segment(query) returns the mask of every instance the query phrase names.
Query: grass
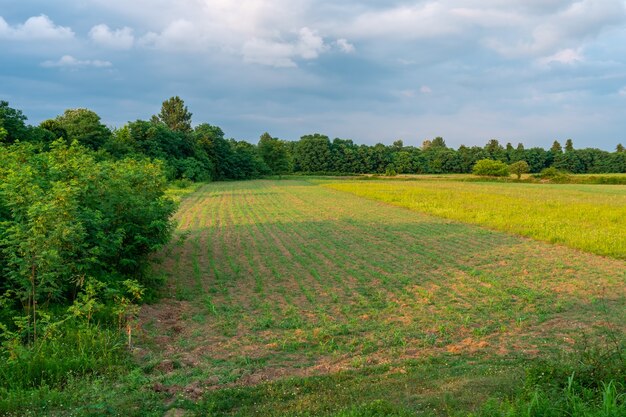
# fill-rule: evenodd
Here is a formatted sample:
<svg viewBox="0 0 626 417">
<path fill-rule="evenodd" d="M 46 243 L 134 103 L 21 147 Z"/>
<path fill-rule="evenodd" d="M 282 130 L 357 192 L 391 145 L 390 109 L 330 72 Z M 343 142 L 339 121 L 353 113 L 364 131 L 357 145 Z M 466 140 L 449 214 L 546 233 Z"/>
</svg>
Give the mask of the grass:
<svg viewBox="0 0 626 417">
<path fill-rule="evenodd" d="M 163 415 L 168 409 L 171 415 L 246 416 L 355 416 L 398 415 L 455 416 L 503 410 L 524 392 L 525 364 L 577 349 L 581 334 L 600 341 L 607 330 L 622 339 L 626 322 L 624 262 L 403 209 L 318 185 L 320 181 L 296 180 L 216 183 L 205 185 L 180 200 L 177 235 L 155 265 L 155 273 L 168 278 L 162 302 L 144 306 L 141 313 L 142 334 L 134 352 L 136 368 L 123 378 L 87 380 L 83 385 L 70 382 L 63 394 L 57 389 L 7 400 L 8 405 L 21 402 L 21 408 L 1 408 L 10 415 Z"/>
<path fill-rule="evenodd" d="M 480 225 L 541 240 L 620 259 L 626 258 L 626 186 L 614 185 L 559 185 L 507 183 L 476 183 L 445 181 L 388 181 L 370 181 L 334 182 L 326 185 L 330 188 L 408 208 L 417 211 L 469 223 Z"/>
</svg>

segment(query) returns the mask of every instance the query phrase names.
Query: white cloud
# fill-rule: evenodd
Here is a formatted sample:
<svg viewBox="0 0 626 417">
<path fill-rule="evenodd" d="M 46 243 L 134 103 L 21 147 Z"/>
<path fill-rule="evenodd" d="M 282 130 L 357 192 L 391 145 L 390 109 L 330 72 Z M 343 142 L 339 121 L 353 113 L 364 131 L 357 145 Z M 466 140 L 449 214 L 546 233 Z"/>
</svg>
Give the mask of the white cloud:
<svg viewBox="0 0 626 417">
<path fill-rule="evenodd" d="M 524 57 L 549 57 L 565 49 L 577 48 L 586 41 L 597 36 L 608 27 L 624 22 L 626 18 L 626 9 L 623 0 L 605 0 L 601 2 L 593 0 L 568 1 L 568 6 L 551 13 L 547 13 L 541 16 L 526 15 L 524 23 L 518 25 L 514 25 L 508 30 L 486 40 L 485 44 L 503 56 L 511 58 Z"/>
<path fill-rule="evenodd" d="M 171 51 L 192 51 L 194 52 L 204 50 L 209 44 L 205 33 L 191 21 L 184 19 L 177 19 L 166 26 L 161 33 L 149 32 L 139 39 L 139 45 L 159 49 Z"/>
<path fill-rule="evenodd" d="M 112 63 L 108 61 L 96 60 L 79 60 L 70 55 L 64 55 L 58 60 L 54 61 L 50 60 L 42 62 L 41 65 L 42 67 L 51 68 L 77 68 L 86 67 L 105 68 L 112 67 Z"/>
<path fill-rule="evenodd" d="M 96 43 L 105 47 L 115 49 L 121 49 L 123 50 L 132 48 L 135 41 L 132 28 L 125 27 L 120 29 L 112 30 L 105 24 L 99 24 L 92 28 L 89 33 L 89 37 Z"/>
<path fill-rule="evenodd" d="M 618 94 L 621 96 L 626 97 L 626 86 L 624 87 L 618 91 Z"/>
<path fill-rule="evenodd" d="M 340 33 L 346 33 L 353 37 L 363 39 L 381 38 L 412 39 L 434 37 L 458 32 L 461 28 L 454 24 L 452 20 L 447 17 L 449 10 L 440 2 L 431 1 L 425 4 L 410 6 L 401 6 L 384 10 L 368 11 L 357 16 L 350 22 L 337 28 Z"/>
<path fill-rule="evenodd" d="M 431 88 L 430 87 L 425 85 L 420 88 L 420 92 L 423 94 L 431 94 L 433 92 Z"/>
<path fill-rule="evenodd" d="M 18 24 L 14 26 L 10 25 L 0 16 L 0 38 L 16 40 L 62 40 L 74 38 L 74 33 L 69 27 L 57 26 L 47 15 L 41 15 L 28 18 L 23 24 Z"/>
<path fill-rule="evenodd" d="M 311 60 L 316 58 L 327 49 L 327 46 L 322 38 L 314 31 L 306 27 L 299 30 L 297 39 L 292 42 L 278 41 L 256 38 L 254 38 L 244 43 L 242 49 L 242 53 L 245 62 L 278 67 L 297 67 L 295 59 Z"/>
<path fill-rule="evenodd" d="M 354 45 L 349 42 L 344 38 L 339 38 L 341 39 L 337 39 L 335 43 L 340 50 L 345 53 L 351 53 L 355 52 L 355 48 Z"/>
<path fill-rule="evenodd" d="M 581 49 L 573 49 L 569 48 L 559 51 L 552 55 L 538 60 L 539 64 L 544 65 L 548 65 L 552 63 L 557 63 L 571 65 L 580 62 L 584 61 L 584 57 L 582 54 Z"/>
</svg>

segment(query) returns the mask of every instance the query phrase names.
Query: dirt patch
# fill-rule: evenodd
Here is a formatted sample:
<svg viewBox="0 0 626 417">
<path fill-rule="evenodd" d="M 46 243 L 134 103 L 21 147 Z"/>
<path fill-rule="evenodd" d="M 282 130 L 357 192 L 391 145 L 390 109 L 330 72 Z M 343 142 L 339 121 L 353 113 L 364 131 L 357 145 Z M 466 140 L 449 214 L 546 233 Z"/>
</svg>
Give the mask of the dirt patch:
<svg viewBox="0 0 626 417">
<path fill-rule="evenodd" d="M 476 340 L 472 338 L 466 338 L 459 343 L 447 345 L 446 350 L 450 353 L 474 353 L 478 351 L 483 350 L 490 345 L 486 340 Z"/>
</svg>

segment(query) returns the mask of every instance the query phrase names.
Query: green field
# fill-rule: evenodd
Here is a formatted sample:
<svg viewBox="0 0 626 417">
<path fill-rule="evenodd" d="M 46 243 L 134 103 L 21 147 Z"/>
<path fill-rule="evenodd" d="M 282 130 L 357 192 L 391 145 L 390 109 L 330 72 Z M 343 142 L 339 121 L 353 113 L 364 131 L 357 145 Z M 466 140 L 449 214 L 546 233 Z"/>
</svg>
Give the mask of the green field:
<svg viewBox="0 0 626 417">
<path fill-rule="evenodd" d="M 552 243 L 562 244 L 575 248 L 620 259 L 626 258 L 626 185 L 570 185 L 506 183 L 474 183 L 450 181 L 426 181 L 360 181 L 329 183 L 328 187 L 404 207 L 421 212 L 469 223 L 487 226 L 495 229 L 530 237 Z"/>
<path fill-rule="evenodd" d="M 216 415 L 332 415 L 346 406 L 383 399 L 409 410 L 419 411 L 432 406 L 439 415 L 447 408 L 471 409 L 489 396 L 506 393 L 520 383 L 523 362 L 573 349 L 583 336 L 592 337 L 609 327 L 622 334 L 626 320 L 623 262 L 414 212 L 358 197 L 303 180 L 209 184 L 185 199 L 178 213 L 178 242 L 163 253 L 160 271 L 168 275 L 168 300 L 142 309 L 146 348 L 138 356 L 150 370 L 150 378 L 175 408 L 212 409 Z M 600 197 L 623 198 L 623 190 L 598 189 Z M 569 201 L 585 192 L 577 188 L 562 194 Z M 235 393 L 239 399 L 224 403 L 224 398 Z M 353 187 L 352 182 L 333 186 Z M 482 388 L 468 390 L 475 383 Z"/>
<path fill-rule="evenodd" d="M 133 371 L 119 379 L 95 379 L 89 384 L 71 385 L 63 395 L 51 393 L 26 400 L 33 406 L 16 411 L 11 415 L 30 415 L 243 416 L 465 416 L 489 399 L 505 399 L 520 392 L 527 378 L 527 367 L 600 345 L 623 339 L 626 332 L 626 263 L 622 261 L 410 210 L 372 199 L 426 194 L 436 204 L 455 204 L 461 192 L 453 182 L 381 182 L 305 179 L 210 183 L 189 194 L 174 189 L 183 201 L 177 214 L 178 228 L 171 244 L 154 258 L 154 272 L 167 280 L 162 300 L 141 309 L 139 338 L 135 340 Z M 587 213 L 594 203 L 616 216 L 625 188 L 594 186 L 555 186 L 538 188 L 517 184 L 460 184 L 464 196 L 474 192 L 473 201 L 494 209 L 515 198 L 541 208 L 577 207 L 580 227 L 611 234 L 624 218 L 609 221 Z M 563 203 L 559 206 L 548 198 L 556 189 Z M 572 219 L 561 218 L 566 227 Z M 526 210 L 517 217 L 530 217 Z M 547 213 L 536 211 L 535 219 Z"/>
</svg>

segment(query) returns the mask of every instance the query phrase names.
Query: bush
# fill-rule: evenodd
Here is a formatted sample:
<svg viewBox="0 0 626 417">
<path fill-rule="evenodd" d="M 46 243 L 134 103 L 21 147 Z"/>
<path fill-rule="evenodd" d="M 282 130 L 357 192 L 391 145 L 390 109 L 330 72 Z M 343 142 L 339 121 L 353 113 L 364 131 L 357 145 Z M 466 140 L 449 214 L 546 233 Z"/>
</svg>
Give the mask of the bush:
<svg viewBox="0 0 626 417">
<path fill-rule="evenodd" d="M 509 164 L 509 168 L 510 172 L 516 175 L 518 180 L 520 179 L 522 174 L 528 173 L 530 170 L 530 168 L 527 162 L 522 160 L 523 161 L 518 161 L 510 165 Z"/>
<path fill-rule="evenodd" d="M 565 172 L 558 169 L 554 167 L 550 167 L 542 170 L 539 174 L 536 174 L 532 177 L 544 180 L 549 180 L 553 182 L 568 182 L 570 179 L 572 177 Z"/>
<path fill-rule="evenodd" d="M 504 162 L 487 159 L 483 159 L 476 162 L 472 170 L 473 174 L 483 176 L 504 177 L 509 176 L 509 168 Z"/>
</svg>

